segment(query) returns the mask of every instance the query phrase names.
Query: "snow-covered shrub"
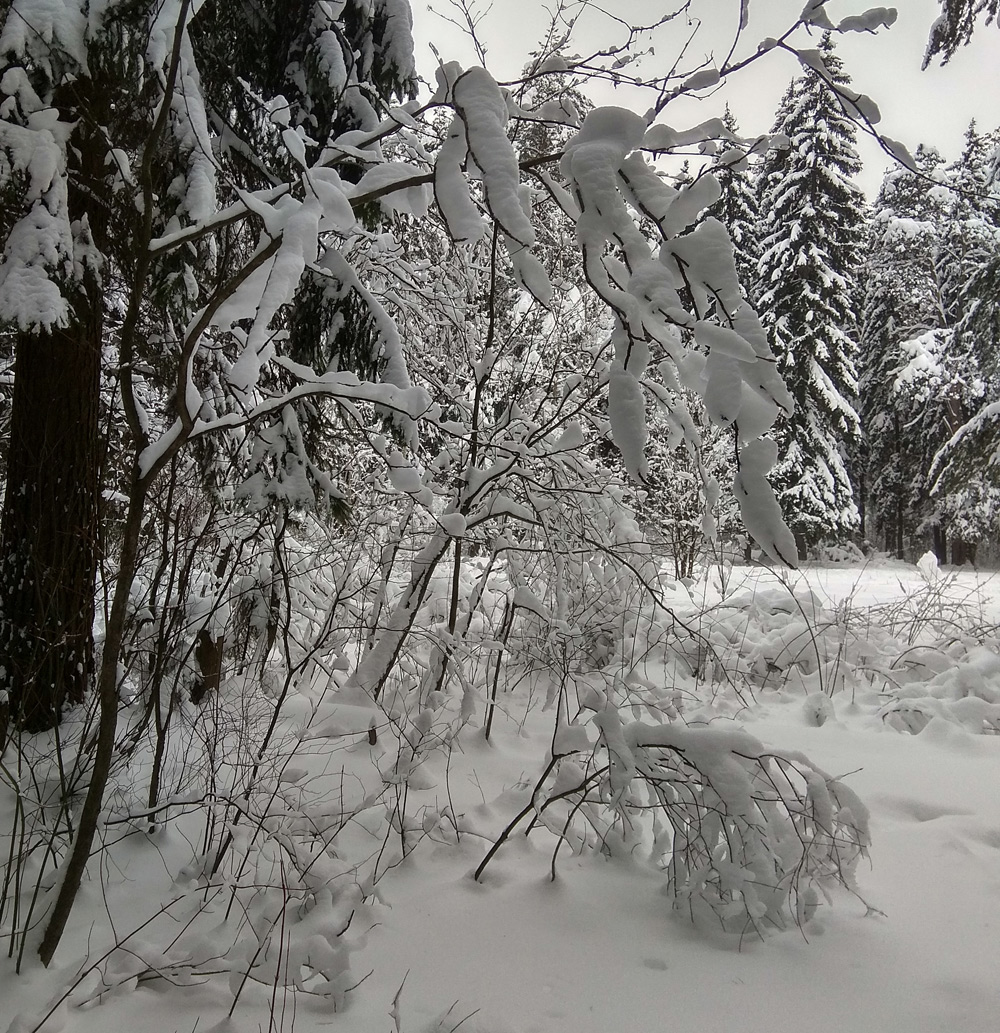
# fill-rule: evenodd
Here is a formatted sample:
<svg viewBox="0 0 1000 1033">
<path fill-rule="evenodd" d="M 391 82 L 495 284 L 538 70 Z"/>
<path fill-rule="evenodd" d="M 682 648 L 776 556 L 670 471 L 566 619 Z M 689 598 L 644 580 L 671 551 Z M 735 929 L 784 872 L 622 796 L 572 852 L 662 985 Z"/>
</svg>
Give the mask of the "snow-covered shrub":
<svg viewBox="0 0 1000 1033">
<path fill-rule="evenodd" d="M 592 693 L 590 721 L 559 725 L 553 741 L 553 753 L 526 806 L 504 831 L 475 873 L 479 879 L 498 848 L 526 818 L 525 834 L 544 826 L 557 838 L 551 867 L 555 877 L 557 853 L 563 842 L 577 853 L 592 850 L 645 861 L 664 871 L 676 906 L 696 918 L 710 913 L 728 930 L 743 932 L 808 922 L 829 884 L 840 884 L 856 892 L 854 873 L 870 842 L 867 810 L 851 789 L 818 769 L 801 754 L 770 750 L 743 729 L 684 723 L 675 719 L 653 723 L 625 720 L 619 707 L 603 693 Z"/>
<path fill-rule="evenodd" d="M 853 701 L 861 694 L 874 701 L 873 709 L 888 726 L 917 733 L 935 716 L 976 732 L 994 733 L 998 726 L 1000 630 L 986 616 L 987 597 L 968 591 L 955 576 L 940 571 L 933 553 L 927 553 L 917 567 L 922 583 L 895 603 L 865 606 L 848 599 L 834 605 L 802 583 L 740 589 L 673 624 L 658 640 L 663 657 L 683 660 L 694 674 L 746 700 L 765 690 L 796 694 L 806 701 L 823 696 L 835 701 L 849 687 Z"/>
<path fill-rule="evenodd" d="M 852 542 L 822 542 L 814 549 L 815 559 L 820 563 L 826 565 L 849 565 L 854 566 L 863 565 L 866 560 L 865 554 L 858 545 Z"/>
<path fill-rule="evenodd" d="M 61 728 L 59 734 L 28 736 L 10 728 L 0 739 L 0 827 L 3 831 L 0 874 L 0 941 L 7 956 L 15 959 L 18 971 L 26 957 L 33 929 L 44 906 L 45 892 L 56 879 L 58 865 L 64 858 L 74 830 L 74 817 L 86 788 L 89 764 L 83 744 L 87 728 L 86 715 L 78 713 Z"/>
<path fill-rule="evenodd" d="M 650 472 L 642 500 L 637 506 L 637 514 L 656 553 L 670 558 L 674 578 L 683 579 L 692 577 L 699 562 L 706 558 L 717 562 L 723 559 L 722 540 L 731 541 L 743 532 L 736 501 L 731 494 L 719 488 L 728 479 L 734 441 L 731 435 L 711 425 L 702 411 L 697 442 L 678 441 L 679 433 L 661 418 L 652 418 L 648 459 Z M 702 408 L 690 397 L 686 405 L 696 413 Z"/>
<path fill-rule="evenodd" d="M 994 629 L 987 645 L 979 645 L 970 636 L 968 640 L 937 641 L 936 645 L 904 649 L 883 674 L 881 717 L 889 727 L 917 734 L 935 717 L 977 733 L 1000 734 L 1000 637 Z"/>
<path fill-rule="evenodd" d="M 809 589 L 789 586 L 760 588 L 752 592 L 739 589 L 684 616 L 683 622 L 672 621 L 671 635 L 662 643 L 667 655 L 676 654 L 686 659 L 695 674 L 708 681 L 728 685 L 738 694 L 750 698 L 757 688 L 782 688 L 790 677 L 803 678 L 820 689 L 826 689 L 831 668 L 839 662 L 845 631 L 836 613 L 826 610 L 818 597 Z"/>
</svg>

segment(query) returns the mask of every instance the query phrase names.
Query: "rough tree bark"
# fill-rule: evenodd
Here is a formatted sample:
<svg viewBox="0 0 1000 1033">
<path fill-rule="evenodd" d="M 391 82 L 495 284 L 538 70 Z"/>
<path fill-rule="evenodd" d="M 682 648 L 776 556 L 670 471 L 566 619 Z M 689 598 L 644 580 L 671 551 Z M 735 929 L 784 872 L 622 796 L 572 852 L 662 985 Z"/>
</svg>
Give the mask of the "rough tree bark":
<svg viewBox="0 0 1000 1033">
<path fill-rule="evenodd" d="M 97 466 L 100 336 L 99 319 L 43 335 L 22 335 L 17 346 L 7 485 L 0 534 L 0 678 L 7 689 L 12 723 L 32 733 L 57 724 L 64 704 L 81 702 L 93 675 L 93 632 L 97 554 Z"/>
<path fill-rule="evenodd" d="M 7 689 L 10 723 L 32 733 L 56 726 L 66 704 L 81 702 L 94 676 L 93 630 L 98 549 L 99 413 L 103 309 L 98 270 L 87 267 L 64 288 L 72 313 L 67 326 L 34 333 L 22 332 L 17 336 L 7 480 L 0 531 L 0 687 Z M 103 236 L 106 222 L 102 186 L 106 179 L 106 146 L 99 131 L 77 115 L 84 106 L 92 108 L 95 90 L 87 79 L 66 86 L 57 102 L 62 120 L 76 123 L 69 150 L 68 214 L 81 233 Z"/>
</svg>

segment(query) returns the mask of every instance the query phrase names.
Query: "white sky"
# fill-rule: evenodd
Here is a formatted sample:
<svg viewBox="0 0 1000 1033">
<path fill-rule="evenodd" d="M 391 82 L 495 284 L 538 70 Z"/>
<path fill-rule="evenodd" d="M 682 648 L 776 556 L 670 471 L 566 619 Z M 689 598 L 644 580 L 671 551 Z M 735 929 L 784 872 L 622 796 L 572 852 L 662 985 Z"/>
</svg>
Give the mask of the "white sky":
<svg viewBox="0 0 1000 1033">
<path fill-rule="evenodd" d="M 945 68 L 935 64 L 922 72 L 920 68 L 929 29 L 939 11 L 938 0 L 900 0 L 896 25 L 878 35 L 851 33 L 838 36 L 838 51 L 856 89 L 873 97 L 882 111 L 881 131 L 914 149 L 919 142 L 936 145 L 949 161 L 958 156 L 968 119 L 975 117 L 982 132 L 1000 127 L 1000 29 L 981 25 L 970 46 L 962 49 Z M 789 81 L 802 69 L 788 52 L 772 52 L 734 76 L 710 96 L 700 100 L 682 98 L 670 105 L 659 119 L 678 129 L 721 113 L 727 101 L 747 136 L 769 131 L 778 102 Z M 544 6 L 535 0 L 496 0 L 478 26 L 488 50 L 488 66 L 497 79 L 516 77 L 548 21 Z M 413 0 L 418 68 L 432 82 L 435 60 L 428 46 L 433 40 L 445 60 L 457 59 L 466 67 L 479 63 L 467 38 L 432 12 L 424 0 Z M 713 52 L 720 62 L 730 46 L 738 0 L 693 0 L 692 11 L 701 24 L 680 67 L 691 70 Z M 749 26 L 736 55 L 752 54 L 759 39 L 780 34 L 797 16 L 805 0 L 751 0 Z M 652 77 L 670 66 L 694 27 L 683 17 L 657 32 L 654 55 L 644 58 L 640 69 Z M 572 51 L 595 49 L 622 35 L 613 19 L 593 9 L 579 20 L 579 41 Z M 630 21 L 651 21 L 669 8 L 666 3 L 647 0 L 605 0 L 604 11 Z M 889 158 L 867 137 L 858 142 L 865 169 L 859 183 L 870 197 L 876 192 Z M 588 89 L 594 101 L 645 109 L 651 100 L 628 89 Z M 834 22 L 873 6 L 870 0 L 830 0 L 826 8 Z M 460 15 L 450 0 L 431 0 L 432 8 L 456 18 Z M 816 46 L 818 34 L 811 39 L 800 31 L 795 41 L 802 47 Z"/>
</svg>

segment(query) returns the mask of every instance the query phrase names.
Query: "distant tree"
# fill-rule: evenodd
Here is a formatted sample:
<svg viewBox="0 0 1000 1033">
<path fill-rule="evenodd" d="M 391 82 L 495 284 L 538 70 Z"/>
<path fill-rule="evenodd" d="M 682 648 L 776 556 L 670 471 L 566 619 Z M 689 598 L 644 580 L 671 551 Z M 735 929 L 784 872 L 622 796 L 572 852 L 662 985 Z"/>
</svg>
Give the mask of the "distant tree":
<svg viewBox="0 0 1000 1033">
<path fill-rule="evenodd" d="M 946 322 L 938 277 L 938 259 L 942 217 L 947 198 L 942 158 L 935 149 L 919 146 L 915 153 L 915 169 L 895 165 L 886 172 L 870 215 L 863 275 L 865 294 L 860 332 L 859 392 L 863 429 L 865 534 L 901 558 L 922 519 L 918 507 L 928 460 L 928 445 L 912 423 L 915 415 L 906 392 L 898 389 L 897 376 L 911 358 L 902 345 L 928 332 L 941 329 Z"/>
<path fill-rule="evenodd" d="M 810 68 L 790 84 L 782 100 L 773 131 L 789 137 L 789 149 L 768 151 L 757 177 L 762 231 L 758 306 L 782 375 L 795 402 L 795 411 L 775 425 L 780 454 L 772 479 L 786 519 L 797 537 L 800 553 L 823 538 L 842 538 L 856 533 L 860 518 L 848 463 L 859 439 L 856 372 L 857 330 L 854 301 L 865 215 L 863 195 L 852 179 L 862 168 L 855 149 L 856 129 L 840 105 L 836 89 L 849 83 L 827 33 L 820 47 L 825 73 Z"/>
<path fill-rule="evenodd" d="M 969 465 L 970 455 L 956 465 L 943 461 L 945 453 L 955 460 L 972 445 L 973 436 L 959 435 L 964 443 L 960 449 L 948 444 L 996 394 L 995 342 L 991 332 L 989 273 L 998 248 L 997 199 L 990 196 L 991 142 L 970 125 L 961 157 L 945 168 L 934 150 L 918 149 L 913 170 L 898 169 L 888 172 L 876 204 L 866 276 L 864 399 L 870 494 L 877 529 L 890 532 L 890 546 L 898 552 L 918 533 L 931 533 L 939 559 L 961 563 L 973 555 L 974 543 L 990 531 L 996 507 L 979 471 Z M 949 477 L 939 475 L 949 465 Z"/>
<path fill-rule="evenodd" d="M 721 198 L 706 210 L 706 215 L 715 217 L 728 227 L 733 245 L 737 271 L 745 296 L 753 303 L 755 299 L 760 252 L 758 197 L 754 185 L 747 146 L 722 146 L 710 168 L 720 184 Z M 726 129 L 735 137 L 739 138 L 739 125 L 727 104 L 723 118 Z"/>
<path fill-rule="evenodd" d="M 1000 195 L 996 179 L 997 133 L 981 137 L 973 123 L 968 129 L 962 155 L 948 170 L 953 187 L 945 213 L 939 262 L 949 318 L 948 356 L 938 373 L 936 391 L 940 411 L 935 434 L 927 434 L 938 449 L 927 469 L 927 490 L 938 532 L 950 535 L 955 563 L 972 557 L 976 540 L 996 533 L 1000 508 L 1000 426 L 997 421 L 1000 393 Z"/>
<path fill-rule="evenodd" d="M 951 188 L 943 204 L 941 234 L 936 260 L 945 325 L 956 326 L 963 319 L 970 303 L 969 290 L 970 279 L 989 262 L 995 251 L 997 226 L 1000 203 L 990 190 L 992 145 L 990 137 L 979 132 L 974 119 L 966 129 L 962 154 L 947 167 L 946 185 Z"/>
</svg>

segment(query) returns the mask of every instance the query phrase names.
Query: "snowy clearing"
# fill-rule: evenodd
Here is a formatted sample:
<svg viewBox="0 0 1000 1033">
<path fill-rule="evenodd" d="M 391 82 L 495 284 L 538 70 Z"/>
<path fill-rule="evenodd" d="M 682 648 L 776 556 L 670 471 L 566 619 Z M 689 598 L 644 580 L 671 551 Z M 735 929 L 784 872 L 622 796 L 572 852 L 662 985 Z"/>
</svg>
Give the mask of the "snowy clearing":
<svg viewBox="0 0 1000 1033">
<path fill-rule="evenodd" d="M 834 888 L 801 929 L 726 932 L 675 907 L 664 871 L 640 857 L 611 856 L 580 838 L 563 845 L 550 878 L 555 837 L 545 829 L 510 835 L 477 883 L 471 875 L 503 828 L 526 803 L 549 754 L 555 713 L 544 707 L 546 686 L 536 677 L 501 697 L 489 744 L 483 739 L 481 706 L 450 749 L 427 750 L 402 778 L 404 822 L 420 834 L 405 861 L 387 844 L 385 815 L 362 809 L 342 841 L 344 857 L 363 854 L 363 836 L 386 858 L 366 896 L 333 898 L 269 940 L 270 966 L 316 971 L 326 950 L 325 977 L 350 964 L 347 997 L 317 996 L 243 977 L 224 954 L 226 895 L 209 891 L 191 864 L 206 817 L 198 805 L 149 836 L 140 822 L 108 821 L 106 843 L 55 967 L 13 976 L 13 962 L 4 959 L 0 1029 L 86 1032 L 137 1027 L 152 1033 L 212 1029 L 380 1030 L 527 1033 L 673 1028 L 860 1033 L 871 1030 L 982 1033 L 996 1029 L 997 900 L 1000 895 L 1000 743 L 991 706 L 1000 701 L 1000 664 L 996 652 L 1000 597 L 991 574 L 939 572 L 928 563 L 921 570 L 905 565 L 813 568 L 791 576 L 796 601 L 776 576 L 760 568 L 733 568 L 724 594 L 714 573 L 672 603 L 716 650 L 682 667 L 680 646 L 644 660 L 643 678 L 672 682 L 680 721 L 746 730 L 770 747 L 799 752 L 857 792 L 871 812 L 872 849 L 857 871 L 857 894 Z M 387 742 L 368 745 L 369 709 L 304 695 L 284 712 L 295 746 L 276 780 L 271 814 L 333 815 L 377 773 L 391 784 Z M 352 876 L 330 856 L 313 869 L 334 888 Z M 907 648 L 921 658 L 891 687 L 887 673 Z M 115 938 L 122 946 L 77 982 L 79 966 L 96 963 Z M 249 922 L 263 922 L 268 911 L 240 898 Z M 324 934 L 354 911 L 349 930 L 339 939 Z M 978 726 L 957 701 L 981 700 Z M 111 809 L 129 810 L 126 786 Z M 200 931 L 185 941 L 185 918 Z M 719 642 L 740 633 L 724 656 Z M 249 949 L 238 935 L 230 955 Z"/>
</svg>

